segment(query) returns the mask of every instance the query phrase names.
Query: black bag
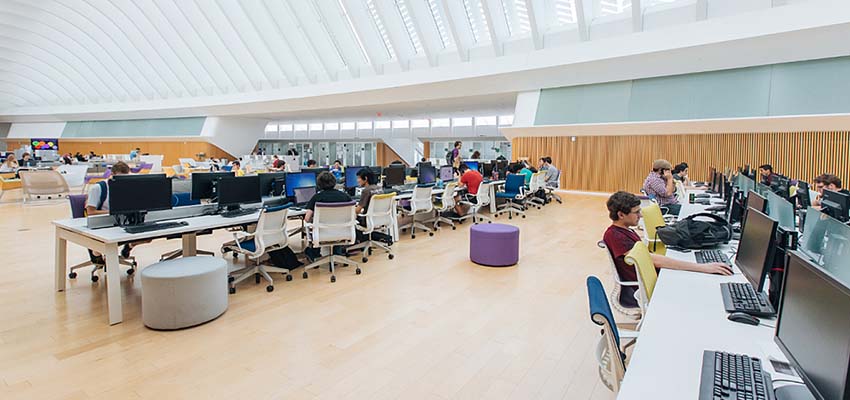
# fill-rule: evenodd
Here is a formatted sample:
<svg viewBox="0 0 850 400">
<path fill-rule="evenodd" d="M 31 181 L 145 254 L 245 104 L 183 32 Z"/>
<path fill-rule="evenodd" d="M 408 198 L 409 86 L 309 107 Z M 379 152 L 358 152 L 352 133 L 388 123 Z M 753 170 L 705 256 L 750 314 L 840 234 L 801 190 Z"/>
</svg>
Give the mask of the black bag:
<svg viewBox="0 0 850 400">
<path fill-rule="evenodd" d="M 298 260 L 296 255 L 290 248 L 286 247 L 286 248 L 275 250 L 268 253 L 269 261 L 276 267 L 291 270 L 303 266 L 303 263 Z"/>
<path fill-rule="evenodd" d="M 453 150 L 450 150 L 446 155 L 446 159 L 447 165 L 453 165 L 454 156 L 453 154 Z"/>
<path fill-rule="evenodd" d="M 728 221 L 720 216 L 710 213 L 699 213 L 688 217 L 673 224 L 658 228 L 655 233 L 663 243 L 668 246 L 692 249 L 706 248 L 716 246 L 722 243 L 728 243 L 732 236 L 732 228 Z"/>
</svg>

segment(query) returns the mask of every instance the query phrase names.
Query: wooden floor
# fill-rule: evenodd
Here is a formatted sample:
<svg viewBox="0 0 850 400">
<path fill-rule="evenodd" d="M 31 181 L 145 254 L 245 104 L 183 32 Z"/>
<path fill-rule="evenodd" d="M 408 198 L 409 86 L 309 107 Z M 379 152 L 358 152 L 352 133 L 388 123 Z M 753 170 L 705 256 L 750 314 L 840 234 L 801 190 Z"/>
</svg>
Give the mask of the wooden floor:
<svg viewBox="0 0 850 400">
<path fill-rule="evenodd" d="M 586 275 L 597 275 L 610 287 L 611 278 L 605 255 L 595 245 L 608 223 L 603 197 L 564 195 L 565 204 L 530 210 L 528 218 L 509 221 L 521 227 L 521 263 L 514 268 L 483 268 L 468 262 L 468 222 L 454 231 L 446 228 L 433 237 L 405 238 L 396 245 L 396 259 L 374 255 L 359 277 L 350 269 L 340 269 L 337 282 L 331 285 L 326 268 L 303 281 L 299 274 L 291 283 L 280 279 L 273 294 L 249 280 L 239 286 L 227 312 L 215 321 L 188 330 L 161 332 L 146 329 L 140 321 L 140 289 L 138 279 L 124 287 L 124 323 L 107 326 L 105 285 L 91 283 L 85 271 L 62 293 L 53 292 L 53 228 L 49 221 L 71 216 L 67 202 L 21 206 L 12 192 L 0 208 L 0 399 L 166 399 L 170 398 L 237 399 L 611 399 L 615 396 L 599 383 L 594 352 L 600 330 L 589 321 L 585 282 Z M 153 263 L 160 253 L 177 248 L 180 242 L 159 240 L 134 250 L 142 265 Z M 215 251 L 229 235 L 224 232 L 199 238 L 199 247 Z M 85 261 L 84 249 L 69 245 L 69 263 Z"/>
</svg>

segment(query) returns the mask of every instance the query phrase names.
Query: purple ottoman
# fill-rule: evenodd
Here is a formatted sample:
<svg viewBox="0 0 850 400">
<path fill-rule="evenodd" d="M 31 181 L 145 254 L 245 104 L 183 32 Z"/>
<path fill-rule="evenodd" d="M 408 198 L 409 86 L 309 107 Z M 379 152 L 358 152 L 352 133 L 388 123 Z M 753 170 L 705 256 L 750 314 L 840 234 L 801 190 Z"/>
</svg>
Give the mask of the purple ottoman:
<svg viewBox="0 0 850 400">
<path fill-rule="evenodd" d="M 501 224 L 479 224 L 471 226 L 470 235 L 470 260 L 480 265 L 495 267 L 511 266 L 517 264 L 519 257 L 519 228 L 513 225 Z"/>
</svg>

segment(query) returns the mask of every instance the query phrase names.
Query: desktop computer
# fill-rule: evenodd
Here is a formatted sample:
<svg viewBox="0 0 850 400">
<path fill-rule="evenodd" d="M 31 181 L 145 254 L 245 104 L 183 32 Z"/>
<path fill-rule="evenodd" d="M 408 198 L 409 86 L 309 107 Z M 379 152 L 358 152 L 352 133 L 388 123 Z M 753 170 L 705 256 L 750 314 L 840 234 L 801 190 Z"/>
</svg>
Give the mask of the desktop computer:
<svg viewBox="0 0 850 400">
<path fill-rule="evenodd" d="M 808 182 L 802 181 L 798 181 L 796 194 L 795 195 L 797 202 L 798 207 L 803 210 L 808 209 L 811 205 L 811 200 L 809 186 Z"/>
<path fill-rule="evenodd" d="M 204 172 L 202 173 L 192 173 L 191 179 L 192 183 L 191 192 L 191 198 L 194 200 L 213 199 L 217 197 L 214 183 L 223 178 L 236 176 L 233 172 Z"/>
<path fill-rule="evenodd" d="M 259 180 L 259 176 L 244 176 L 242 177 L 233 177 L 223 178 L 218 181 L 218 202 L 221 207 L 227 209 L 221 215 L 227 218 L 231 218 L 246 215 L 257 212 L 257 209 L 245 209 L 241 208 L 241 204 L 248 204 L 259 203 L 261 199 Z"/>
<path fill-rule="evenodd" d="M 777 226 L 777 222 L 758 210 L 750 208 L 747 212 L 748 216 L 746 226 L 744 227 L 735 259 L 735 264 L 742 272 L 749 283 L 721 283 L 721 292 L 725 308 L 729 312 L 741 312 L 760 317 L 770 317 L 775 315 L 775 310 L 763 292 L 766 277 L 773 263 L 774 247 L 774 242 Z"/>
<path fill-rule="evenodd" d="M 436 182 L 437 172 L 435 167 L 431 166 L 419 166 L 419 173 L 417 182 L 420 184 L 432 184 Z"/>
<path fill-rule="evenodd" d="M 828 189 L 824 189 L 822 203 L 824 213 L 842 222 L 846 222 L 850 221 L 850 195 L 843 192 L 833 191 Z"/>
<path fill-rule="evenodd" d="M 294 190 L 297 188 L 312 187 L 316 187 L 316 174 L 312 172 L 306 172 L 303 169 L 302 172 L 296 173 L 288 173 L 285 178 L 285 191 L 286 197 L 292 198 L 296 196 Z"/>
<path fill-rule="evenodd" d="M 284 179 L 286 174 L 285 172 L 275 172 L 273 173 L 261 173 L 257 175 L 259 178 L 259 188 L 261 196 L 278 195 L 280 194 L 280 190 L 276 190 L 275 182 L 279 179 Z"/>
<path fill-rule="evenodd" d="M 439 179 L 444 182 L 448 182 L 453 180 L 455 179 L 454 174 L 453 167 L 449 165 L 444 165 L 446 166 L 441 166 L 439 172 Z"/>
<path fill-rule="evenodd" d="M 490 162 L 488 163 L 484 163 L 482 166 L 482 174 L 485 180 L 487 180 L 492 179 L 493 172 L 495 168 L 496 164 L 494 162 Z"/>
<path fill-rule="evenodd" d="M 782 175 L 776 174 L 771 178 L 770 187 L 771 191 L 775 193 L 781 197 L 785 199 L 790 199 L 790 181 L 788 177 Z"/>
<path fill-rule="evenodd" d="M 358 187 L 357 175 L 361 169 L 368 169 L 368 167 L 362 166 L 349 166 L 345 168 L 344 181 L 344 186 L 346 189 L 350 189 Z"/>
<path fill-rule="evenodd" d="M 384 175 L 384 188 L 388 188 L 396 186 L 400 186 L 404 185 L 405 181 L 405 168 L 402 166 L 391 166 L 383 169 Z"/>
<path fill-rule="evenodd" d="M 303 206 L 311 200 L 316 193 L 317 189 L 315 186 L 310 186 L 306 187 L 297 187 L 293 189 L 294 196 L 294 200 L 295 204 L 299 206 Z"/>
<path fill-rule="evenodd" d="M 463 161 L 463 162 L 468 168 L 472 170 L 479 171 L 479 169 L 480 165 L 478 161 Z"/>
<path fill-rule="evenodd" d="M 130 228 L 127 232 L 134 233 L 139 233 L 150 229 L 134 232 L 132 226 L 142 225 L 147 226 L 154 226 L 154 224 L 144 224 L 145 214 L 150 211 L 165 210 L 172 208 L 172 188 L 171 179 L 161 175 L 129 175 L 125 176 L 117 176 L 109 182 L 109 214 L 114 216 L 118 225 Z"/>
<path fill-rule="evenodd" d="M 303 173 L 311 173 L 317 176 L 322 172 L 330 172 L 329 168 L 301 168 L 300 172 Z"/>
<path fill-rule="evenodd" d="M 743 230 L 746 224 L 747 219 L 748 215 L 748 210 L 751 208 L 766 214 L 767 208 L 766 198 L 760 195 L 754 191 L 747 192 L 746 200 L 744 204 L 744 211 L 742 216 L 741 225 L 741 229 Z"/>
</svg>

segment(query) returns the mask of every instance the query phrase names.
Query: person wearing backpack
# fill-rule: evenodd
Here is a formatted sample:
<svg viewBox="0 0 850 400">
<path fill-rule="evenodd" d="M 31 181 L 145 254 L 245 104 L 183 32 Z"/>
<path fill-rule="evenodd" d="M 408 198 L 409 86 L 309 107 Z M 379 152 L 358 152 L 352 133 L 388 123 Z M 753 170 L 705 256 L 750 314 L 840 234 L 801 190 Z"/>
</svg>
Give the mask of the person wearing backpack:
<svg viewBox="0 0 850 400">
<path fill-rule="evenodd" d="M 455 141 L 453 149 L 448 152 L 446 156 L 447 161 L 448 165 L 451 165 L 455 174 L 458 174 L 461 161 L 460 154 L 460 150 L 462 146 L 462 141 Z"/>
<path fill-rule="evenodd" d="M 637 281 L 635 267 L 626 263 L 624 257 L 641 238 L 631 228 L 637 226 L 641 217 L 641 200 L 633 194 L 623 191 L 619 191 L 610 196 L 606 204 L 612 224 L 608 227 L 603 236 L 603 240 L 614 261 L 620 279 L 626 281 Z M 656 254 L 651 254 L 652 261 L 656 268 L 662 268 L 723 275 L 732 275 L 731 267 L 722 263 L 714 263 L 700 264 L 676 259 Z M 632 308 L 639 307 L 634 295 L 637 290 L 637 286 L 623 286 L 618 300 L 623 307 Z"/>
</svg>

